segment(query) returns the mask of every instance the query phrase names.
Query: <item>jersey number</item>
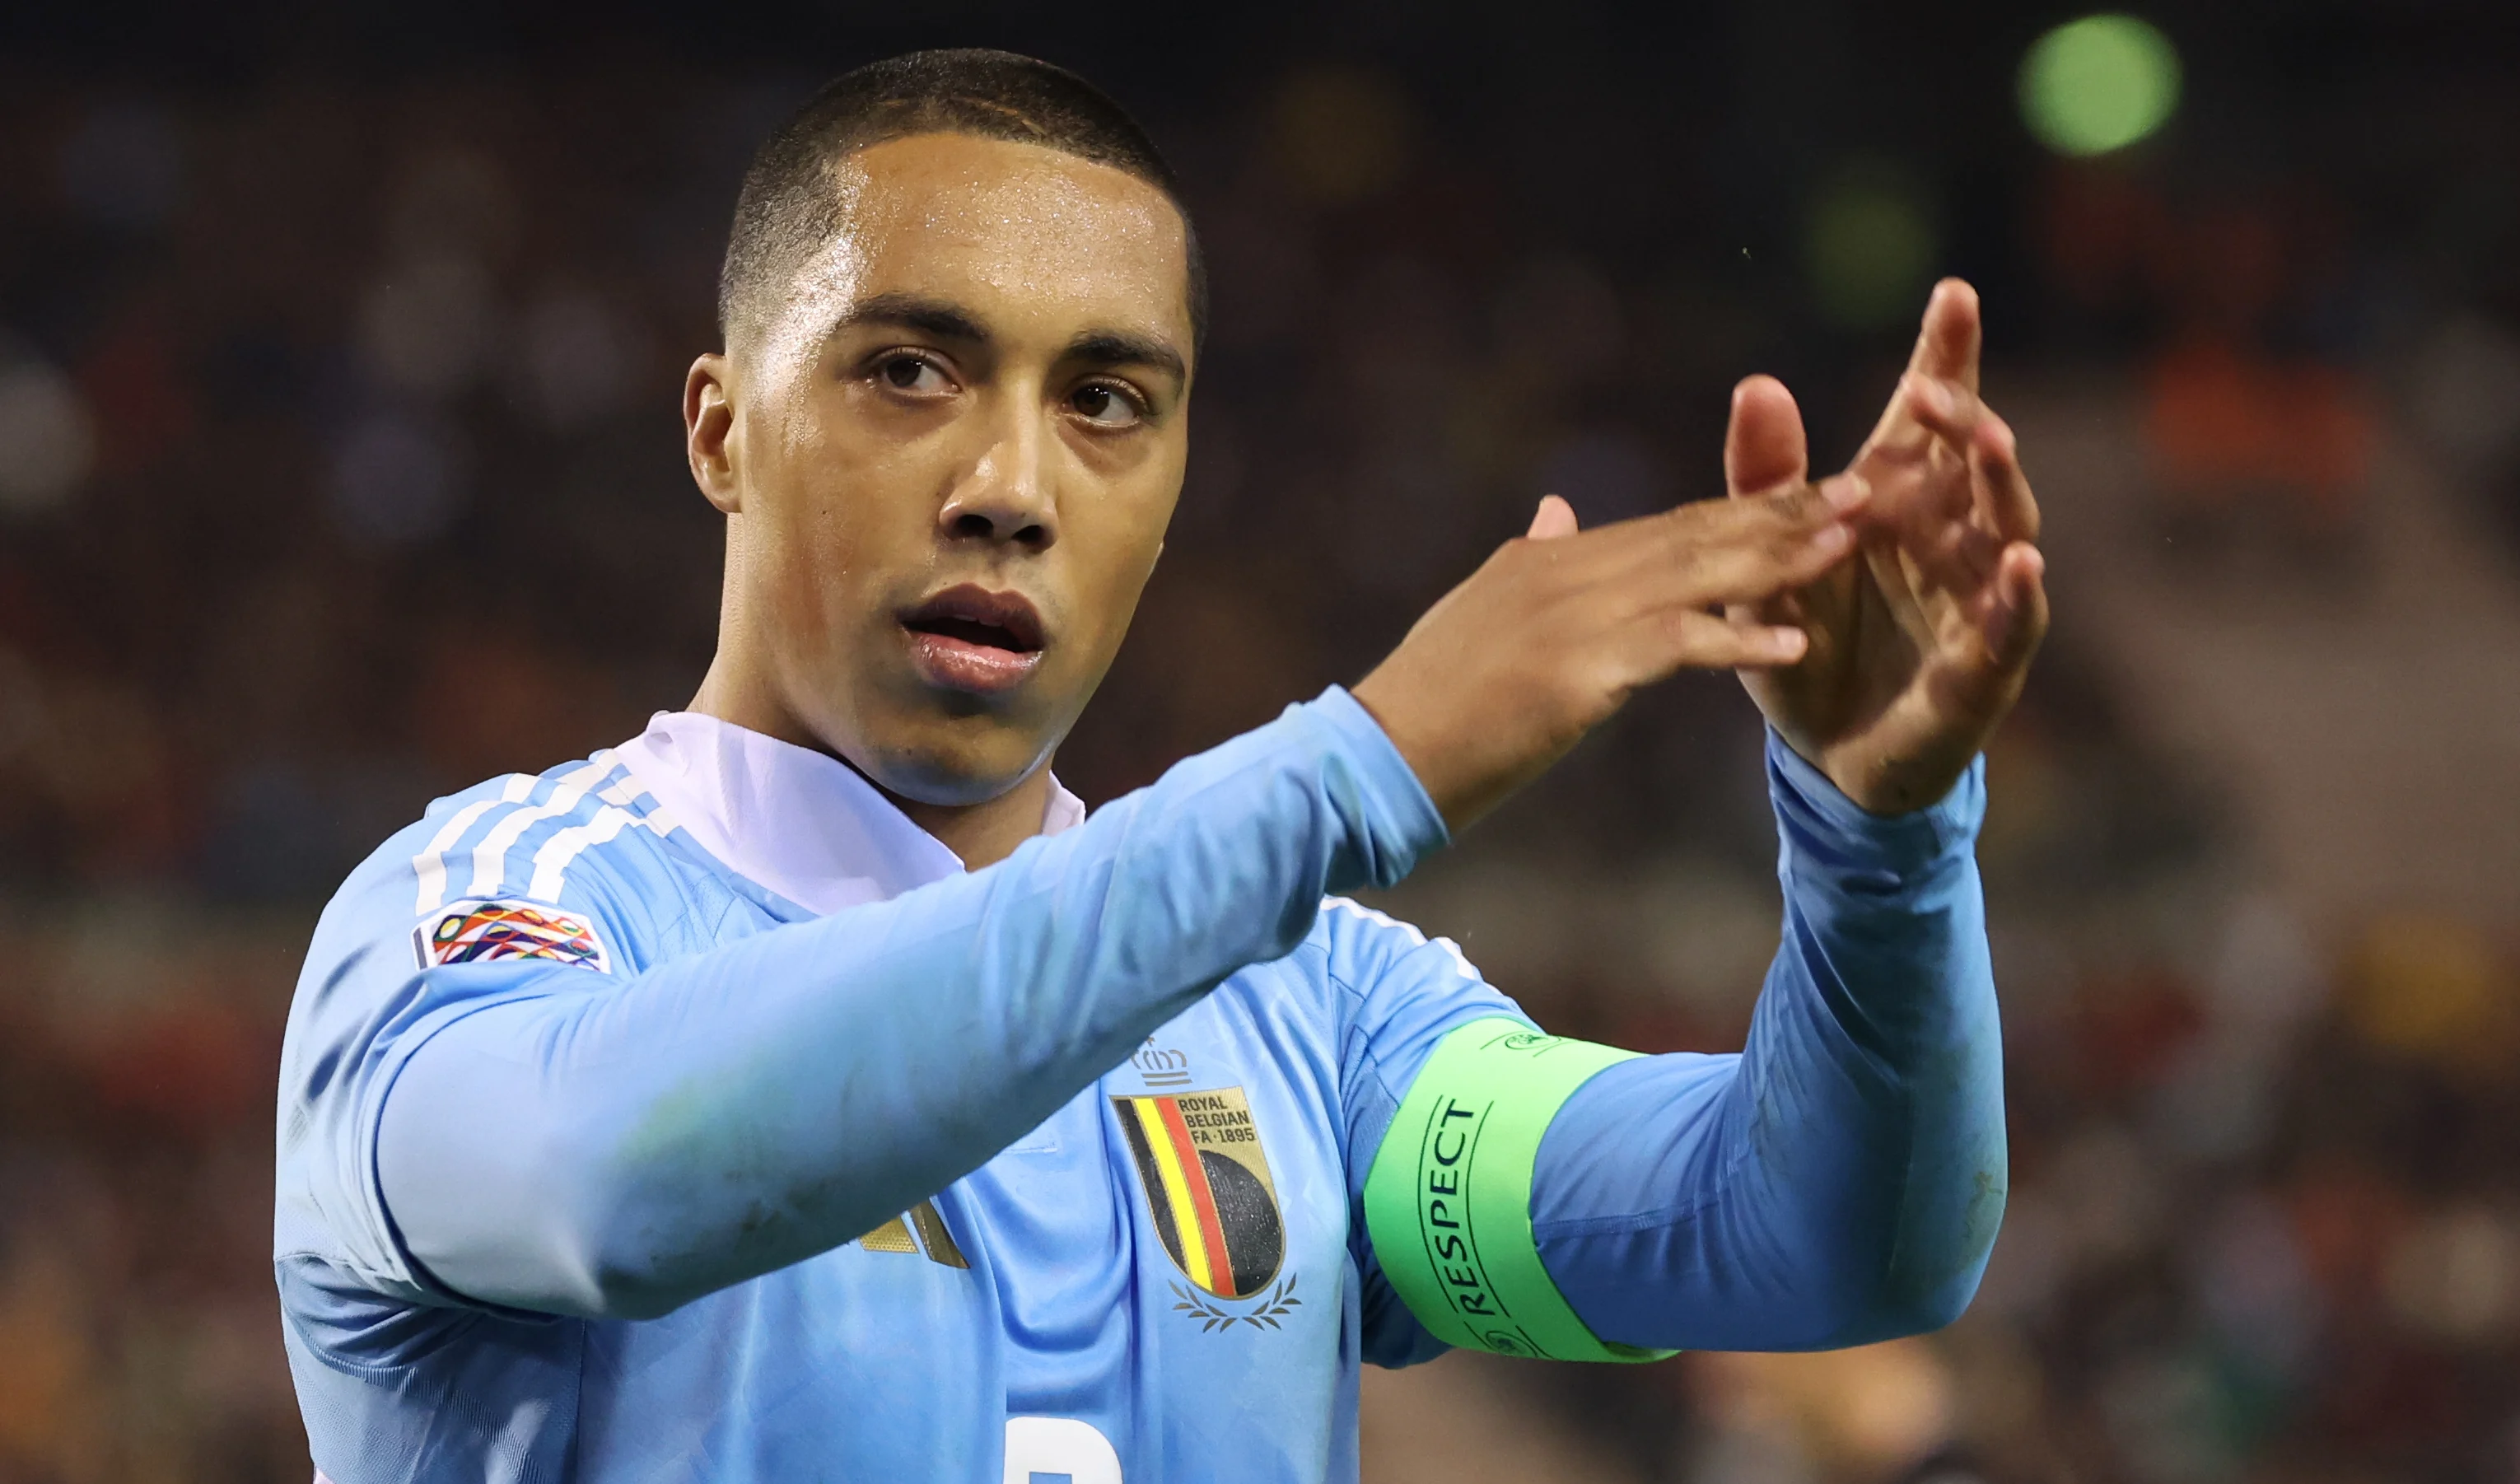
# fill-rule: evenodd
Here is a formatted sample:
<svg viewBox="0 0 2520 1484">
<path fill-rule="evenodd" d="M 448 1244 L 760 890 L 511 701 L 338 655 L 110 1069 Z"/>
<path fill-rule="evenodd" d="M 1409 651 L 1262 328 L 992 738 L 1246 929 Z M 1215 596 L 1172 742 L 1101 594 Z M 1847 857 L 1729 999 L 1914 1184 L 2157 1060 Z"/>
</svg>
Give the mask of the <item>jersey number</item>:
<svg viewBox="0 0 2520 1484">
<path fill-rule="evenodd" d="M 1054 1417 L 1024 1416 L 1009 1417 L 1006 1429 L 1004 1484 L 1051 1484 L 1062 1478 L 1069 1484 L 1122 1484 L 1121 1464 L 1113 1445 L 1094 1425 L 1080 1419 Z"/>
</svg>

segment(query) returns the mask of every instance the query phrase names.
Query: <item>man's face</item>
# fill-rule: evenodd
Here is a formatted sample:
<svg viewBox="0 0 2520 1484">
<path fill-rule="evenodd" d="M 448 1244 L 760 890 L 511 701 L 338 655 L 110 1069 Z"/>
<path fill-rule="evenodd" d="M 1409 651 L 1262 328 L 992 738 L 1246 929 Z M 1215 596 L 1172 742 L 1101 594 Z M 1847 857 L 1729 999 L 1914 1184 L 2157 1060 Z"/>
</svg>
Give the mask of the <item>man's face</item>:
<svg viewBox="0 0 2520 1484">
<path fill-rule="evenodd" d="M 894 794 L 949 806 L 992 799 L 1028 776 L 1062 739 L 1111 663 L 1159 551 L 1185 470 L 1191 338 L 1185 223 L 1161 191 L 1123 172 L 1036 146 L 938 133 L 865 148 L 833 169 L 841 227 L 799 274 L 776 315 L 696 368 L 685 399 L 696 475 L 731 519 L 720 656 L 746 671 L 756 709 L 798 740 L 835 752 Z"/>
</svg>

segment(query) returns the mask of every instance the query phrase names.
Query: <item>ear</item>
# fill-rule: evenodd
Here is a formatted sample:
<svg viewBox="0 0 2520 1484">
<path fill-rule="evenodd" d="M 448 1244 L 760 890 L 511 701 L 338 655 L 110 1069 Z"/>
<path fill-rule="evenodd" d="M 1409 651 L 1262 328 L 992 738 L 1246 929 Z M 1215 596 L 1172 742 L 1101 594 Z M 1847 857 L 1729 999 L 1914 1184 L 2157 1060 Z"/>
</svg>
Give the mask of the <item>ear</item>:
<svg viewBox="0 0 2520 1484">
<path fill-rule="evenodd" d="M 723 514 L 735 514 L 741 509 L 741 441 L 736 428 L 734 401 L 736 390 L 733 363 L 722 352 L 698 356 L 687 373 L 683 400 L 688 461 L 696 482 L 706 499 Z"/>
</svg>

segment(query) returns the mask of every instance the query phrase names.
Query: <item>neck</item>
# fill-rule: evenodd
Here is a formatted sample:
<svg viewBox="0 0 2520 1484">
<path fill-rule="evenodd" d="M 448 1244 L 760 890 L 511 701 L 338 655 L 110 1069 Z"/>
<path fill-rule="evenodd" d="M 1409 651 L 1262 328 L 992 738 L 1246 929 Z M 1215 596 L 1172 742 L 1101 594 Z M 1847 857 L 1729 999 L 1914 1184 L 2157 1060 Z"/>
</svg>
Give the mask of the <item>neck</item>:
<svg viewBox="0 0 2520 1484">
<path fill-rule="evenodd" d="M 898 794 L 868 775 L 867 771 L 817 736 L 765 686 L 748 684 L 722 649 L 688 709 L 835 758 L 859 774 L 915 824 L 940 841 L 973 871 L 1007 858 L 1025 840 L 1041 832 L 1050 798 L 1051 773 L 1047 761 L 1007 791 L 995 797 L 968 805 L 934 805 Z"/>
</svg>

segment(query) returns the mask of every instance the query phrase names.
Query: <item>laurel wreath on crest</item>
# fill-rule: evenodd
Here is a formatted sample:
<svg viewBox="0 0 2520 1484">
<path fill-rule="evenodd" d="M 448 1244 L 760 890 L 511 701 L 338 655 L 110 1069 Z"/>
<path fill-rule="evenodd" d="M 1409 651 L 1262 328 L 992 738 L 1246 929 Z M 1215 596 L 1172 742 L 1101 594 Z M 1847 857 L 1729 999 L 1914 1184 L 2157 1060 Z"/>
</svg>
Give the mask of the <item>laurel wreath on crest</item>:
<svg viewBox="0 0 2520 1484">
<path fill-rule="evenodd" d="M 1182 1300 L 1173 1307 L 1178 1311 L 1188 1311 L 1202 1322 L 1202 1333 L 1230 1327 L 1237 1323 L 1248 1324 L 1255 1327 L 1281 1328 L 1280 1319 L 1302 1303 L 1295 1295 L 1296 1276 L 1289 1275 L 1262 1297 L 1258 1308 L 1244 1314 L 1217 1307 L 1203 1292 L 1173 1282 L 1169 1287 Z"/>
</svg>

